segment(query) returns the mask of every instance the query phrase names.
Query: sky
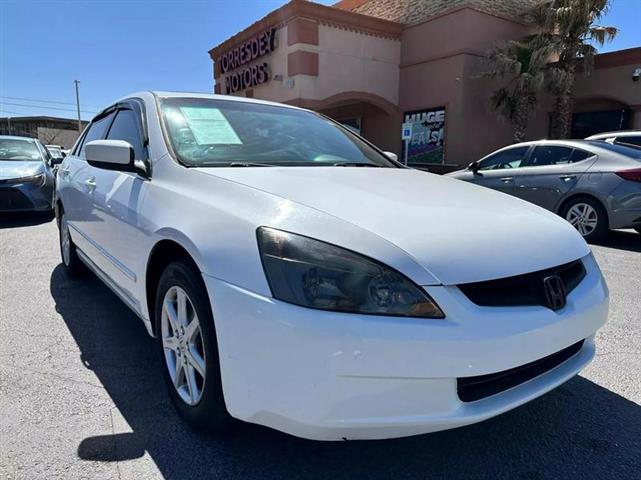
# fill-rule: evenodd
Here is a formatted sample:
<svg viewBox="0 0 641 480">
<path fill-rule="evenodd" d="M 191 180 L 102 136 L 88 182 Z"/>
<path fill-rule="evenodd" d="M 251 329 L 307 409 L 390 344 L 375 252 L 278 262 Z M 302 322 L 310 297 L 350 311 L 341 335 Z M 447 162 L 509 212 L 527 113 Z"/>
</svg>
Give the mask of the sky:
<svg viewBox="0 0 641 480">
<path fill-rule="evenodd" d="M 89 119 L 100 109 L 122 96 L 141 90 L 170 90 L 200 92 L 213 92 L 212 64 L 207 51 L 285 3 L 285 0 L 0 0 L 0 116 L 46 115 L 76 118 L 74 80 L 79 79 L 82 119 Z M 603 52 L 641 46 L 641 0 L 612 0 L 611 9 L 602 24 L 615 26 L 621 30 L 615 41 L 599 49 Z M 317 0 L 317 3 L 332 5 L 337 0 Z"/>
</svg>

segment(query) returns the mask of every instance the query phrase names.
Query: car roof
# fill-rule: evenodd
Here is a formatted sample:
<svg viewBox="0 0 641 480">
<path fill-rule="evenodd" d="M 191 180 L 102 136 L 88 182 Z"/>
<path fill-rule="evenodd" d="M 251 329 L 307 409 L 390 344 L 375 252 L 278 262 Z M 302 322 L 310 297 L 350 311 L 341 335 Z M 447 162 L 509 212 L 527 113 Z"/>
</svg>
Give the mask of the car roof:
<svg viewBox="0 0 641 480">
<path fill-rule="evenodd" d="M 605 132 L 593 135 L 586 138 L 586 140 L 590 140 L 607 138 L 616 137 L 622 137 L 637 136 L 641 135 L 641 130 L 626 130 L 624 131 L 617 131 Z"/>
<path fill-rule="evenodd" d="M 237 102 L 277 106 L 296 110 L 309 111 L 299 107 L 281 103 L 251 98 L 226 95 L 192 92 L 153 91 L 140 91 L 123 97 L 113 102 L 100 111 L 99 115 L 106 110 L 115 104 L 136 98 L 151 100 L 150 96 L 157 99 L 172 98 L 192 98 L 209 99 L 221 101 Z"/>
<path fill-rule="evenodd" d="M 18 136 L 8 135 L 0 135 L 0 139 L 7 139 L 20 140 L 25 141 L 36 142 L 36 139 L 31 137 Z"/>
<path fill-rule="evenodd" d="M 573 148 L 580 148 L 587 145 L 597 146 L 601 145 L 598 143 L 592 142 L 588 140 L 578 139 L 568 139 L 558 140 L 540 139 L 542 140 L 537 140 L 518 143 L 509 145 L 500 149 L 507 148 L 522 146 L 541 145 L 548 145 L 567 146 Z"/>
<path fill-rule="evenodd" d="M 611 152 L 610 144 L 597 140 L 585 140 L 581 139 L 561 140 L 550 140 L 545 139 L 541 140 L 538 140 L 512 144 L 506 146 L 495 150 L 480 158 L 479 160 L 483 160 L 488 157 L 502 151 L 512 148 L 519 147 L 542 146 L 548 145 L 561 146 L 565 146 L 569 148 L 580 148 L 587 149 L 594 153 L 598 152 L 602 153 L 606 151 Z"/>
</svg>

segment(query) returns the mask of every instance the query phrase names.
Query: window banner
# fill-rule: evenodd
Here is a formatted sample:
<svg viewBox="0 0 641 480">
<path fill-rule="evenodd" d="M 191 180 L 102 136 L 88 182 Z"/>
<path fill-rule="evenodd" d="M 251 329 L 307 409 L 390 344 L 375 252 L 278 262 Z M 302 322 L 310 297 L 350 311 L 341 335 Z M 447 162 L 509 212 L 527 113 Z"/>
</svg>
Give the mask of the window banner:
<svg viewBox="0 0 641 480">
<path fill-rule="evenodd" d="M 409 122 L 413 124 L 412 129 L 412 137 L 409 141 L 408 156 L 408 164 L 439 164 L 444 163 L 445 125 L 445 107 L 438 107 L 430 109 L 408 112 L 404 113 L 404 122 Z"/>
</svg>

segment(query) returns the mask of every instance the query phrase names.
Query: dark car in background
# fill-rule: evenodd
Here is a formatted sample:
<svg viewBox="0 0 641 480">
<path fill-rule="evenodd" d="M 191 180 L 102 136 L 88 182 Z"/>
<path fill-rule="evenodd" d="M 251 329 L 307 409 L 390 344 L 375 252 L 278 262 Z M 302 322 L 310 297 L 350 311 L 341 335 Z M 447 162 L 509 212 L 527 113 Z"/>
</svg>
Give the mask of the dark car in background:
<svg viewBox="0 0 641 480">
<path fill-rule="evenodd" d="M 52 167 L 62 161 L 52 157 L 39 140 L 31 138 L 14 136 L 0 136 L 0 213 L 21 211 L 52 212 L 54 203 L 53 199 L 55 179 Z"/>
<path fill-rule="evenodd" d="M 466 181 L 498 190 L 523 199 L 557 213 L 571 223 L 587 241 L 595 241 L 605 236 L 609 229 L 634 228 L 641 234 L 641 149 L 616 143 L 600 141 L 570 140 L 542 140 L 511 145 L 470 164 L 466 169 L 453 172 L 447 175 Z"/>
</svg>

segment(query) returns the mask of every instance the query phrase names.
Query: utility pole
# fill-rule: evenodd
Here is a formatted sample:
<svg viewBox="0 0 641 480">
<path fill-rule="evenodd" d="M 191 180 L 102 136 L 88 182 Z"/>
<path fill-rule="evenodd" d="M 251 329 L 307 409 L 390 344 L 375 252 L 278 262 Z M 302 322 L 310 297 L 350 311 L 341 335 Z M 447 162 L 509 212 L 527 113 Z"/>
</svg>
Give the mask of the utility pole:
<svg viewBox="0 0 641 480">
<path fill-rule="evenodd" d="M 78 132 L 81 133 L 82 131 L 82 126 L 80 112 L 79 91 L 79 85 L 80 81 L 78 80 L 74 80 L 76 97 L 77 108 L 78 126 Z"/>
</svg>

